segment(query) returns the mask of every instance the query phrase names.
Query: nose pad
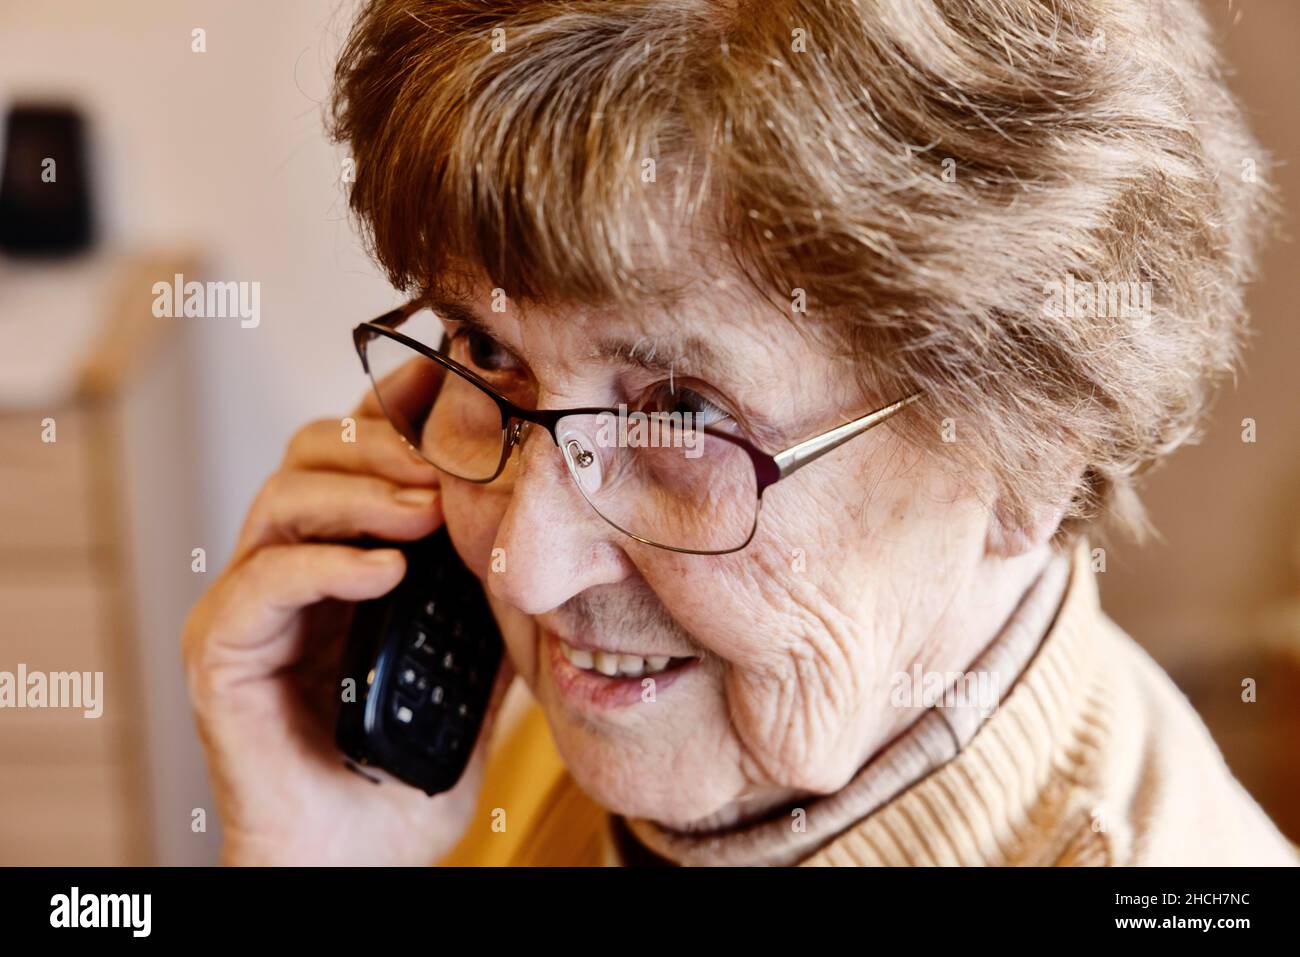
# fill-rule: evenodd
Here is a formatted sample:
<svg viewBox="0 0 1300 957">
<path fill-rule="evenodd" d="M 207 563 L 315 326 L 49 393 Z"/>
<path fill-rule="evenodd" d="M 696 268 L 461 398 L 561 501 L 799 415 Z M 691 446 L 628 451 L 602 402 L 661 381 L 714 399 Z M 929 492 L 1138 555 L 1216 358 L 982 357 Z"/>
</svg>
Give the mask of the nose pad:
<svg viewBox="0 0 1300 957">
<path fill-rule="evenodd" d="M 560 437 L 560 444 L 570 472 L 584 495 L 590 496 L 598 492 L 602 483 L 602 471 L 600 458 L 591 447 L 584 435 L 575 430 L 566 430 Z"/>
</svg>

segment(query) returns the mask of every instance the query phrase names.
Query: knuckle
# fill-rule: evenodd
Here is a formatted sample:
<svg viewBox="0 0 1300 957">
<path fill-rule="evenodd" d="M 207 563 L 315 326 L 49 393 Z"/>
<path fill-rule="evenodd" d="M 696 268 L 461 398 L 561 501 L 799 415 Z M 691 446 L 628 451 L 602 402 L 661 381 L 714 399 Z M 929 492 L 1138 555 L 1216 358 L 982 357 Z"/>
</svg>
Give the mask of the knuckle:
<svg viewBox="0 0 1300 957">
<path fill-rule="evenodd" d="M 330 427 L 334 424 L 332 419 L 314 419 L 300 426 L 293 434 L 288 442 L 286 454 L 286 461 L 292 461 L 304 456 L 318 441 L 323 429 Z"/>
<path fill-rule="evenodd" d="M 289 473 L 284 470 L 280 470 L 273 473 L 265 480 L 254 499 L 250 509 L 250 513 L 262 514 L 272 510 L 274 503 L 285 495 L 286 487 L 290 484 Z"/>
<path fill-rule="evenodd" d="M 266 589 L 271 570 L 285 550 L 283 546 L 268 545 L 254 551 L 239 567 L 236 572 L 235 588 L 245 600 L 255 598 Z"/>
<path fill-rule="evenodd" d="M 277 480 L 273 475 L 260 488 L 250 504 L 244 520 L 239 546 L 241 549 L 260 542 L 266 528 L 270 523 L 274 510 L 273 504 L 277 497 Z"/>
<path fill-rule="evenodd" d="M 197 704 L 207 699 L 211 692 L 212 651 L 213 637 L 217 624 L 213 612 L 214 594 L 220 586 L 216 585 L 203 595 L 187 617 L 183 627 L 181 639 L 181 655 L 183 671 L 191 700 Z"/>
</svg>

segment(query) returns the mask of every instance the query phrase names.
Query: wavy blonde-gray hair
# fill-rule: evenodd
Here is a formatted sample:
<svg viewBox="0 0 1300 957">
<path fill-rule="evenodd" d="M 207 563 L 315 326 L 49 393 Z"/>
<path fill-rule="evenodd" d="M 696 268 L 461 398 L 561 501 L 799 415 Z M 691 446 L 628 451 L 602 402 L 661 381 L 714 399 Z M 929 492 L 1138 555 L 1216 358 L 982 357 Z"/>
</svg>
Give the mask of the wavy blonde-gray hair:
<svg viewBox="0 0 1300 957">
<path fill-rule="evenodd" d="M 672 294 L 672 270 L 647 267 L 647 238 L 667 236 L 666 215 L 727 246 L 740 272 L 788 315 L 854 359 L 866 391 L 884 398 L 924 389 L 931 414 L 900 415 L 897 428 L 923 446 L 938 443 L 937 416 L 955 422 L 959 439 L 944 450 L 992 473 L 1007 517 L 1026 524 L 1046 506 L 1064 510 L 1063 536 L 1109 511 L 1132 530 L 1141 526 L 1134 476 L 1195 435 L 1214 379 L 1234 364 L 1260 214 L 1267 208 L 1262 155 L 1228 92 L 1202 16 L 1192 0 L 632 0 L 507 0 L 371 0 L 362 12 L 338 64 L 332 128 L 357 160 L 350 200 L 380 261 L 399 288 L 442 291 L 472 262 L 512 296 L 545 301 L 625 301 Z M 1146 290 L 1150 309 L 1113 309 L 1116 288 Z M 648 158 L 677 186 L 657 193 L 644 174 Z M 807 295 L 807 314 L 789 314 L 794 289 Z"/>
</svg>

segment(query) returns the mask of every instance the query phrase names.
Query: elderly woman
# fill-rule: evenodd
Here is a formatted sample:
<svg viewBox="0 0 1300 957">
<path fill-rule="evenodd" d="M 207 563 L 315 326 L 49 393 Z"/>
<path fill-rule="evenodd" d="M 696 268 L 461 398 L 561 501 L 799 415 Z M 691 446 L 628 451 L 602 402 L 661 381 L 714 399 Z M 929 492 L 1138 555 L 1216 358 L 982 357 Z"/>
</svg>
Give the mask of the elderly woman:
<svg viewBox="0 0 1300 957">
<path fill-rule="evenodd" d="M 1202 724 L 1165 674 L 1099 610 L 1096 577 L 1106 558 L 1088 535 L 1102 521 L 1140 532 L 1135 477 L 1195 434 L 1214 378 L 1232 363 L 1263 193 L 1254 171 L 1262 159 L 1226 89 L 1194 3 L 1015 0 L 633 0 L 618 2 L 371 0 L 356 25 L 338 67 L 333 129 L 356 161 L 351 201 L 380 263 L 411 302 L 380 325 L 445 356 L 439 383 L 410 411 L 410 342 L 367 328 L 396 359 L 348 424 L 328 419 L 303 428 L 252 507 L 229 567 L 191 614 L 184 641 L 190 687 L 222 816 L 225 861 L 567 864 L 1291 864 L 1295 852 L 1230 774 Z M 445 524 L 461 559 L 484 586 L 507 649 L 487 727 L 459 784 L 434 798 L 397 783 L 377 787 L 345 768 L 332 740 L 340 643 L 352 603 L 391 591 L 407 567 L 399 549 L 355 547 L 361 537 L 409 543 Z M 628 430 L 597 435 L 591 409 L 664 425 L 665 443 Z"/>
</svg>

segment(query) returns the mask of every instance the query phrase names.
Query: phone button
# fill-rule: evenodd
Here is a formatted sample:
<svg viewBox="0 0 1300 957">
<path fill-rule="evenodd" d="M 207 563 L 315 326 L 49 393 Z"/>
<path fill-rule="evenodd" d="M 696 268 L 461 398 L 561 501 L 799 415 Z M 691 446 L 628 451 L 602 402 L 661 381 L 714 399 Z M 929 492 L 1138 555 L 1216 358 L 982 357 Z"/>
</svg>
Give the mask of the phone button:
<svg viewBox="0 0 1300 957">
<path fill-rule="evenodd" d="M 409 725 L 413 722 L 415 715 L 413 709 L 407 705 L 398 701 L 394 703 L 393 716 L 401 724 Z"/>
<path fill-rule="evenodd" d="M 454 723 L 449 723 L 440 730 L 437 746 L 438 751 L 447 755 L 459 755 L 464 748 L 469 737 L 464 728 Z"/>
<path fill-rule="evenodd" d="M 410 650 L 426 657 L 432 657 L 435 653 L 431 638 L 428 632 L 417 625 L 413 630 L 412 636 L 409 643 Z"/>
<path fill-rule="evenodd" d="M 403 657 L 400 662 L 397 674 L 397 683 L 403 690 L 420 694 L 428 689 L 429 683 L 426 671 L 420 664 L 408 657 Z"/>
</svg>

